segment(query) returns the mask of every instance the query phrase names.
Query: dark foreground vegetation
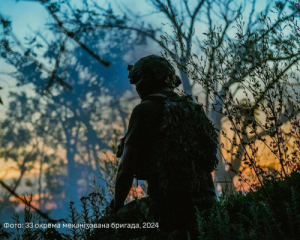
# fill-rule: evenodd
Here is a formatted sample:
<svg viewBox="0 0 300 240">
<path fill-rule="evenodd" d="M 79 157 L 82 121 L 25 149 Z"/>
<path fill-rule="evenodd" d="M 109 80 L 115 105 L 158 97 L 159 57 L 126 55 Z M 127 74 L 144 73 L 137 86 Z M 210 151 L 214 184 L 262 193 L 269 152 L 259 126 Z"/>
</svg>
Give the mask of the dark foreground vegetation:
<svg viewBox="0 0 300 240">
<path fill-rule="evenodd" d="M 300 172 L 299 169 L 284 179 L 276 178 L 264 179 L 264 189 L 260 187 L 255 191 L 251 191 L 246 193 L 238 192 L 220 200 L 215 205 L 211 211 L 198 216 L 199 221 L 199 239 L 300 239 L 300 230 L 299 226 L 300 220 L 300 213 L 299 209 L 300 203 Z M 268 193 L 266 196 L 265 191 Z"/>
<path fill-rule="evenodd" d="M 215 204 L 211 210 L 197 214 L 198 222 L 198 239 L 240 239 L 300 239 L 300 169 L 297 169 L 284 179 L 272 177 L 264 180 L 264 189 L 260 186 L 254 191 L 252 190 L 246 193 L 240 192 L 228 195 L 224 194 Z M 20 228 L 17 233 L 11 233 L 1 225 L 0 235 L 0 239 L 49 239 L 53 240 L 58 239 L 75 239 L 79 240 L 88 239 L 177 239 L 177 232 L 163 232 L 156 228 L 144 230 L 134 229 L 116 229 L 117 223 L 112 227 L 113 218 L 102 220 L 106 211 L 99 209 L 103 202 L 101 194 L 91 193 L 90 195 L 81 199 L 82 205 L 82 209 L 74 209 L 72 203 L 70 203 L 69 216 L 54 223 L 49 221 L 43 221 L 39 216 L 32 212 L 28 205 L 25 209 L 25 213 L 23 221 L 16 214 L 12 219 L 11 223 L 21 223 L 32 222 L 33 225 L 46 223 L 61 225 L 60 229 L 55 228 Z M 81 226 L 77 224 L 99 224 L 100 222 L 104 225 L 109 224 L 109 228 L 96 229 L 86 227 L 63 228 L 63 234 L 60 230 L 64 224 L 75 224 L 72 226 Z M 151 220 L 146 217 L 146 222 Z"/>
</svg>

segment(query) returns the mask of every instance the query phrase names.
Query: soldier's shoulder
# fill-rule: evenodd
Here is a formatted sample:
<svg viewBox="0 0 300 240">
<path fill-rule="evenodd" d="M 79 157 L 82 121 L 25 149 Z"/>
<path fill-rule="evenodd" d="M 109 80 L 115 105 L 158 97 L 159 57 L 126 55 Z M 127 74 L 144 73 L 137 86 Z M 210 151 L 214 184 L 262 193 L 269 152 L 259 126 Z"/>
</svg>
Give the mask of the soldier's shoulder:
<svg viewBox="0 0 300 240">
<path fill-rule="evenodd" d="M 162 105 L 160 100 L 159 102 L 158 99 L 154 98 L 156 99 L 149 98 L 144 100 L 134 108 L 132 114 L 135 115 L 139 115 L 148 116 L 154 113 L 155 113 L 160 110 Z"/>
</svg>

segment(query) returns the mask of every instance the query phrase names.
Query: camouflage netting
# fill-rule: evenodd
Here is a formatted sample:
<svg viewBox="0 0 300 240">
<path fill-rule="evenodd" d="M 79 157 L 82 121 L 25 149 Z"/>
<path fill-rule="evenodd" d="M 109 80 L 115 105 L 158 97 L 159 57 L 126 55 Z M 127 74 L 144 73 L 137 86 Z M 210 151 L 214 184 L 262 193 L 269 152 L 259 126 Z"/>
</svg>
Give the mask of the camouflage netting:
<svg viewBox="0 0 300 240">
<path fill-rule="evenodd" d="M 190 95 L 181 95 L 182 102 L 165 100 L 164 120 L 161 129 L 165 135 L 165 149 L 161 155 L 162 159 L 159 161 L 160 183 L 160 190 L 167 196 L 181 194 L 187 194 L 192 195 L 205 187 L 205 185 L 211 177 L 210 172 L 217 168 L 218 160 L 216 156 L 218 143 L 218 136 L 215 128 L 211 121 L 207 118 L 203 109 Z M 184 176 L 184 178 L 178 176 Z"/>
</svg>

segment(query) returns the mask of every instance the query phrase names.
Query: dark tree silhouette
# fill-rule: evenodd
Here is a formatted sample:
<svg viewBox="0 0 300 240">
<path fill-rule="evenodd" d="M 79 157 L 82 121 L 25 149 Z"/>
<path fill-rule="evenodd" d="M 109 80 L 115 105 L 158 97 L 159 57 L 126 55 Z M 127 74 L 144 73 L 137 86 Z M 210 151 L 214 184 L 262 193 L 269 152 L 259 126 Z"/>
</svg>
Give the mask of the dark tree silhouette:
<svg viewBox="0 0 300 240">
<path fill-rule="evenodd" d="M 44 175 L 49 193 L 58 196 L 65 195 L 64 204 L 78 200 L 80 196 L 88 191 L 88 182 L 99 176 L 101 164 L 98 159 L 100 150 L 110 149 L 110 140 L 113 134 L 114 127 L 118 125 L 126 129 L 127 114 L 120 100 L 126 90 L 131 90 L 131 86 L 127 80 L 127 64 L 122 57 L 137 46 L 145 44 L 145 39 L 128 32 L 100 28 L 94 31 L 80 30 L 62 30 L 67 23 L 61 24 L 64 20 L 57 20 L 64 13 L 53 10 L 55 5 L 47 6 L 51 15 L 55 14 L 55 21 L 49 25 L 49 29 L 54 38 L 50 40 L 46 39 L 41 32 L 37 32 L 34 36 L 30 37 L 24 48 L 11 31 L 2 42 L 2 56 L 7 63 L 15 67 L 16 71 L 9 74 L 17 80 L 20 87 L 28 85 L 35 91 L 35 97 L 24 94 L 11 94 L 9 112 L 20 112 L 18 121 L 34 130 L 24 136 L 24 142 L 30 143 L 30 137 L 41 138 L 46 148 L 45 152 L 39 152 L 40 170 L 39 182 Z M 15 144 L 19 141 L 14 133 L 17 129 L 13 127 L 17 119 L 11 117 L 6 120 L 2 128 L 14 136 L 13 138 L 7 138 L 7 145 Z M 13 149 L 5 148 L 5 154 L 11 159 L 18 161 L 15 155 L 11 155 L 16 151 L 20 151 L 20 147 L 14 147 Z M 109 59 L 110 63 L 109 68 L 95 56 L 100 55 L 105 59 Z M 66 155 L 66 161 L 59 160 L 61 154 L 57 151 L 62 148 Z M 70 17 L 65 17 L 70 21 L 79 17 L 69 10 Z M 108 10 L 108 16 L 104 16 L 102 21 L 110 21 L 111 14 Z M 23 53 L 12 50 L 16 45 L 20 47 Z M 46 190 L 39 187 L 39 194 Z M 53 148 L 54 154 L 46 153 Z M 30 158 L 30 162 L 36 161 L 36 158 Z M 43 175 L 43 165 L 47 166 Z M 23 172 L 29 171 L 25 166 Z M 130 96 L 129 101 L 135 98 Z M 17 183 L 12 187 L 18 187 Z M 69 39 L 75 41 L 70 43 Z M 80 43 L 84 43 L 85 47 Z"/>
</svg>

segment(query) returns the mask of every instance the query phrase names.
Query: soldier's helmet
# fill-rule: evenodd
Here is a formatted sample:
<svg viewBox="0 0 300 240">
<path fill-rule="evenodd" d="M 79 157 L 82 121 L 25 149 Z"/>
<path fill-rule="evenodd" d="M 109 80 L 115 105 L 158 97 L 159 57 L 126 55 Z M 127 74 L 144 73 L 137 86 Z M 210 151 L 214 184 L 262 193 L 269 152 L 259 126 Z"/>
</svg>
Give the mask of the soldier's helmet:
<svg viewBox="0 0 300 240">
<path fill-rule="evenodd" d="M 176 75 L 175 70 L 168 60 L 162 57 L 155 55 L 150 55 L 142 58 L 133 65 L 128 65 L 129 74 L 128 76 L 131 84 L 135 84 L 136 86 L 140 85 L 157 84 L 162 84 L 166 86 L 174 88 L 180 86 L 181 82 L 180 78 Z"/>
</svg>

